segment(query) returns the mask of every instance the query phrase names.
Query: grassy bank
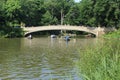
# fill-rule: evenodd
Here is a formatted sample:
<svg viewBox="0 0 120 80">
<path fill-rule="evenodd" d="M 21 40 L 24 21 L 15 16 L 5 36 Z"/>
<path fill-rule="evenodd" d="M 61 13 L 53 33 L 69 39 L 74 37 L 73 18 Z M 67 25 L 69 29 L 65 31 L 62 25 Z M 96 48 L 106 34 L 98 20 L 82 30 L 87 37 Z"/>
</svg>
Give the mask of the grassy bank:
<svg viewBox="0 0 120 80">
<path fill-rule="evenodd" d="M 112 32 L 107 33 L 109 34 L 104 35 L 104 38 L 120 38 L 120 29 L 119 30 Z"/>
<path fill-rule="evenodd" d="M 99 44 L 99 40 L 96 48 L 88 46 L 84 51 L 79 50 L 80 54 L 80 59 L 76 64 L 79 69 L 80 76 L 81 74 L 83 78 L 83 80 L 120 80 L 120 41 L 119 43 L 120 39 L 119 38 L 115 38 L 119 36 L 120 35 L 115 36 L 115 34 L 119 34 L 119 32 L 114 32 L 116 33 L 111 33 L 105 36 L 107 38 L 108 38 L 109 35 L 109 39 L 105 40 L 104 39 L 102 44 Z M 115 37 L 114 39 L 110 37 Z"/>
</svg>

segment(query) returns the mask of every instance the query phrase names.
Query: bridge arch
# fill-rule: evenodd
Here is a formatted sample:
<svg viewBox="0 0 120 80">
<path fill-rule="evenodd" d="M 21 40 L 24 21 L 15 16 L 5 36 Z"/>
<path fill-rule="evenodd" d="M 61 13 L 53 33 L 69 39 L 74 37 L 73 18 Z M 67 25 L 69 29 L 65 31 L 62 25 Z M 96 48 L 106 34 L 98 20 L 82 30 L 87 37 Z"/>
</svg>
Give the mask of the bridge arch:
<svg viewBox="0 0 120 80">
<path fill-rule="evenodd" d="M 32 33 L 41 31 L 45 31 L 56 30 L 67 30 L 78 31 L 82 31 L 94 34 L 95 36 L 97 34 L 95 30 L 96 28 L 85 27 L 81 26 L 41 26 L 43 27 L 39 26 L 41 27 L 27 27 L 23 29 L 27 32 L 25 32 L 25 36 Z"/>
<path fill-rule="evenodd" d="M 53 26 L 45 26 L 31 27 L 25 27 L 23 28 L 25 32 L 25 36 L 29 34 L 34 32 L 43 31 L 56 30 L 69 30 L 82 31 L 94 34 L 95 35 L 97 36 L 95 37 L 101 36 L 99 35 L 105 34 L 106 30 L 108 33 L 108 31 L 112 31 L 116 29 L 112 28 L 107 28 L 109 29 L 97 27 L 92 27 L 78 26 L 74 26 L 64 25 L 66 26 L 62 25 L 57 25 Z"/>
</svg>

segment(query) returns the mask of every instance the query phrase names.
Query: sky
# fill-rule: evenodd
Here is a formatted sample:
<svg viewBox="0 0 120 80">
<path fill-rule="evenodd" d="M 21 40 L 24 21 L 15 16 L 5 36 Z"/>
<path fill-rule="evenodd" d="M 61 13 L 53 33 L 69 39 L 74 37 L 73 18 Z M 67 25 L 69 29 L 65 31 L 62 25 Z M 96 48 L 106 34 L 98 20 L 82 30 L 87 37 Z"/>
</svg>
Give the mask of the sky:
<svg viewBox="0 0 120 80">
<path fill-rule="evenodd" d="M 75 0 L 75 2 L 78 2 L 82 0 L 80 0 Z"/>
</svg>

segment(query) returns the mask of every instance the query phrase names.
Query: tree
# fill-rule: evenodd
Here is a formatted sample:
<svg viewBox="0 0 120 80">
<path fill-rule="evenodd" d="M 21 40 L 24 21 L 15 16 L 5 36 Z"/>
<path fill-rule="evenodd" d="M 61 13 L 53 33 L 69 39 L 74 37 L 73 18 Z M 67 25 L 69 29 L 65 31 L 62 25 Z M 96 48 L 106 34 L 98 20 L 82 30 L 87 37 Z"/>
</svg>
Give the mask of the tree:
<svg viewBox="0 0 120 80">
<path fill-rule="evenodd" d="M 42 16 L 45 12 L 44 8 L 43 4 L 44 6 L 44 0 L 23 0 L 21 1 L 22 5 L 21 3 L 22 7 L 21 6 L 22 10 L 22 14 L 23 18 L 22 20 L 26 25 L 27 26 L 34 26 L 41 25 L 41 20 Z"/>
<path fill-rule="evenodd" d="M 5 12 L 4 8 L 5 0 L 0 0 L 1 4 L 0 2 L 0 26 L 1 28 L 4 24 L 5 26 L 5 17 L 4 10 Z"/>
<path fill-rule="evenodd" d="M 74 5 L 74 1 L 72 0 L 48 0 L 45 2 L 46 10 L 48 10 L 51 14 L 51 16 L 52 14 L 55 19 L 56 17 L 58 21 L 58 25 L 59 24 L 63 25 L 64 24 L 64 20 L 65 16 L 68 12 L 71 6 L 72 7 Z"/>
<path fill-rule="evenodd" d="M 60 12 L 59 11 L 60 15 L 60 21 L 62 26 L 64 24 L 64 20 L 65 16 L 68 12 L 71 6 L 72 7 L 74 5 L 74 1 L 72 0 L 57 0 L 58 4 L 58 8 Z"/>
<path fill-rule="evenodd" d="M 75 5 L 70 8 L 68 13 L 66 14 L 64 22 L 66 23 L 64 24 L 73 25 L 80 25 L 80 19 L 79 21 L 80 11 L 78 5 Z"/>
<path fill-rule="evenodd" d="M 21 0 L 7 0 L 4 7 L 5 9 L 6 19 L 9 26 L 14 26 L 14 24 L 20 24 L 20 20 L 19 16 L 21 8 L 20 1 Z"/>
<path fill-rule="evenodd" d="M 95 26 L 108 27 L 118 27 L 118 26 L 120 23 L 120 9 L 119 11 L 120 5 L 120 0 L 82 0 L 79 5 L 80 5 L 80 23 L 81 21 L 83 25 Z"/>
<path fill-rule="evenodd" d="M 43 25 L 52 25 L 57 24 L 57 18 L 53 17 L 53 15 L 51 15 L 51 14 L 48 10 L 43 16 L 42 20 L 41 20 Z"/>
<path fill-rule="evenodd" d="M 90 0 L 82 0 L 80 3 L 80 7 L 79 5 L 80 9 L 80 21 L 82 25 L 87 25 L 92 26 L 91 21 L 91 17 L 92 19 L 94 15 L 93 10 L 93 2 Z"/>
</svg>

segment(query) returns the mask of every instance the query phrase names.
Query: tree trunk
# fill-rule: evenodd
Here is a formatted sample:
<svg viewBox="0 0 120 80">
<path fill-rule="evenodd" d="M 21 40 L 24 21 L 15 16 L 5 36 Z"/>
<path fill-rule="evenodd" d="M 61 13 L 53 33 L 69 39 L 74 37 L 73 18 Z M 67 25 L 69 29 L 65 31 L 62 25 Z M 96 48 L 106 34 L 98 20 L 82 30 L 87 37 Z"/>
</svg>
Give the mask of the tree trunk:
<svg viewBox="0 0 120 80">
<path fill-rule="evenodd" d="M 61 25 L 63 25 L 64 20 L 64 16 L 62 8 L 61 10 Z"/>
</svg>

